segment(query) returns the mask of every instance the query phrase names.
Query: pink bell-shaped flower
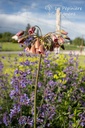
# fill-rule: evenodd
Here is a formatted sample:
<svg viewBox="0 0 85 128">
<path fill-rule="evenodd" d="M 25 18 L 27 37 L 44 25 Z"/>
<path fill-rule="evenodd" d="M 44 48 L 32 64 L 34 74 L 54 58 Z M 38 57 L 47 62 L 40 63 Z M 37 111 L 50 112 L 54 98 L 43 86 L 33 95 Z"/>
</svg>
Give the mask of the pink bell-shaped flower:
<svg viewBox="0 0 85 128">
<path fill-rule="evenodd" d="M 39 54 L 44 54 L 44 47 L 45 46 L 41 45 L 40 44 L 39 48 L 38 52 L 39 50 Z"/>
<path fill-rule="evenodd" d="M 40 42 L 38 38 L 37 39 L 35 42 L 35 48 L 38 49 L 40 45 Z"/>
<path fill-rule="evenodd" d="M 63 31 L 65 30 L 60 30 L 61 34 L 67 35 L 69 33 L 65 31 Z"/>
<path fill-rule="evenodd" d="M 18 37 L 23 35 L 24 33 L 24 31 L 20 31 L 16 34 Z"/>
<path fill-rule="evenodd" d="M 29 50 L 30 50 L 28 46 L 27 48 L 26 46 L 25 51 L 29 52 Z"/>
<path fill-rule="evenodd" d="M 18 43 L 24 43 L 25 39 L 23 36 L 22 38 L 18 39 Z"/>
<path fill-rule="evenodd" d="M 30 51 L 31 53 L 35 54 L 36 52 L 36 50 L 34 45 L 32 45 Z"/>
<path fill-rule="evenodd" d="M 36 28 L 34 27 L 33 27 L 29 29 L 28 32 L 30 35 L 34 33 Z"/>
<path fill-rule="evenodd" d="M 11 39 L 18 40 L 18 36 L 16 35 L 15 35 L 11 37 L 13 38 Z"/>
<path fill-rule="evenodd" d="M 59 48 L 60 46 L 57 42 L 55 45 L 55 48 Z"/>
<path fill-rule="evenodd" d="M 57 39 L 56 35 L 53 34 L 51 37 L 53 41 L 53 42 L 57 42 L 58 41 L 58 37 Z"/>
<path fill-rule="evenodd" d="M 60 45 L 64 44 L 64 40 L 63 37 L 59 37 L 58 42 L 59 46 Z"/>
<path fill-rule="evenodd" d="M 71 39 L 66 35 L 63 35 L 63 38 L 69 40 Z"/>
</svg>

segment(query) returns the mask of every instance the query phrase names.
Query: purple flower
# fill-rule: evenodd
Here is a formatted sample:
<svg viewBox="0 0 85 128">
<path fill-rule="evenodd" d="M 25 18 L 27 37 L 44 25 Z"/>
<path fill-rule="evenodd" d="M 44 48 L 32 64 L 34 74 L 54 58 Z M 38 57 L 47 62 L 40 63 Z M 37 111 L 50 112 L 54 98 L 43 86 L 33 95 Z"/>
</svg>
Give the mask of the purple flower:
<svg viewBox="0 0 85 128">
<path fill-rule="evenodd" d="M 45 73 L 47 77 L 52 77 L 53 75 L 53 73 L 49 70 L 50 71 L 46 71 Z"/>
<path fill-rule="evenodd" d="M 85 122 L 81 122 L 80 124 L 83 128 L 85 126 Z"/>
<path fill-rule="evenodd" d="M 44 62 L 47 64 L 51 63 L 50 62 L 50 60 L 46 59 L 44 59 Z"/>
<path fill-rule="evenodd" d="M 10 110 L 10 115 L 9 113 L 10 117 L 11 118 L 15 116 L 20 112 L 21 108 L 22 107 L 18 104 L 14 104 L 13 108 L 11 109 Z"/>
<path fill-rule="evenodd" d="M 23 105 L 29 105 L 30 101 L 30 100 L 27 95 L 28 94 L 24 94 L 20 96 L 20 104 Z"/>
<path fill-rule="evenodd" d="M 8 113 L 4 113 L 3 118 L 3 123 L 7 126 L 8 126 L 10 122 L 9 117 L 7 114 Z"/>
<path fill-rule="evenodd" d="M 30 68 L 28 71 L 27 69 L 27 74 L 29 75 L 31 73 Z"/>
<path fill-rule="evenodd" d="M 30 61 L 28 60 L 27 59 L 24 63 L 25 66 L 29 66 L 30 65 Z"/>
<path fill-rule="evenodd" d="M 5 59 L 5 56 L 2 56 L 2 59 Z"/>
<path fill-rule="evenodd" d="M 48 80 L 48 85 L 50 85 L 52 87 L 56 85 L 57 83 L 52 80 L 50 80 L 49 82 Z"/>
<path fill-rule="evenodd" d="M 19 70 L 17 69 L 13 72 L 16 74 L 20 73 L 19 72 Z"/>
<path fill-rule="evenodd" d="M 38 82 L 38 86 L 39 88 L 43 85 L 42 84 L 41 82 Z"/>
<path fill-rule="evenodd" d="M 48 125 L 50 125 L 49 122 L 49 121 L 53 120 L 53 118 L 56 113 L 56 111 L 55 106 L 54 106 L 50 104 L 43 104 L 42 106 L 38 108 L 39 116 L 37 119 L 37 123 L 40 124 L 44 125 L 42 126 L 44 127 Z"/>
<path fill-rule="evenodd" d="M 28 79 L 27 84 L 32 85 L 32 80 L 29 80 Z"/>
<path fill-rule="evenodd" d="M 20 88 L 25 88 L 26 86 L 27 85 L 23 82 L 21 82 L 20 86 L 22 87 Z"/>
<path fill-rule="evenodd" d="M 24 126 L 27 122 L 27 117 L 25 116 L 21 116 L 19 119 L 19 124 L 22 125 L 24 124 Z"/>
<path fill-rule="evenodd" d="M 27 118 L 27 124 L 31 126 L 32 128 L 33 124 L 33 120 L 29 115 Z"/>
<path fill-rule="evenodd" d="M 0 105 L 0 110 L 2 110 L 2 107 Z"/>
<path fill-rule="evenodd" d="M 29 57 L 31 55 L 28 53 L 26 53 L 26 56 Z"/>
<path fill-rule="evenodd" d="M 0 60 L 0 70 L 1 72 L 4 66 L 2 62 Z"/>
<path fill-rule="evenodd" d="M 85 82 L 85 76 L 82 77 L 82 82 Z"/>
<path fill-rule="evenodd" d="M 80 89 L 81 93 L 85 93 L 85 88 L 84 87 L 80 87 Z"/>
<path fill-rule="evenodd" d="M 23 53 L 19 53 L 19 56 L 23 56 Z"/>
<path fill-rule="evenodd" d="M 12 90 L 10 93 L 10 98 L 13 99 L 16 93 L 15 90 Z"/>
</svg>

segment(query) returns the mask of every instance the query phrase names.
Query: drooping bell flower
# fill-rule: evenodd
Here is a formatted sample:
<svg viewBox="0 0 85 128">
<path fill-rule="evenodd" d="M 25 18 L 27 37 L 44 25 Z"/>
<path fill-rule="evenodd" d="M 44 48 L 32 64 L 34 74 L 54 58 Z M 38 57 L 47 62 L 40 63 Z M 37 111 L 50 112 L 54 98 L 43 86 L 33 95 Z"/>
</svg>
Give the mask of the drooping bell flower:
<svg viewBox="0 0 85 128">
<path fill-rule="evenodd" d="M 56 35 L 52 34 L 54 35 L 51 35 L 51 37 L 53 41 L 53 42 L 57 42 L 58 41 L 58 37 L 57 39 Z"/>
<path fill-rule="evenodd" d="M 25 47 L 25 51 L 35 54 L 43 54 L 46 53 L 44 52 L 48 50 L 49 51 L 53 51 L 55 47 L 56 48 L 62 47 L 60 48 L 65 49 L 63 43 L 64 45 L 65 39 L 71 40 L 70 39 L 67 35 L 68 33 L 66 31 L 62 30 L 58 30 L 58 31 L 54 33 L 53 31 L 53 33 L 51 32 L 47 34 L 44 36 L 43 37 L 41 33 L 41 36 L 37 37 L 37 34 L 35 32 L 36 26 L 34 26 L 28 30 L 28 34 L 25 33 L 25 31 L 21 31 L 17 33 L 17 34 L 12 37 L 12 39 L 18 40 L 18 42 L 24 49 Z"/>
<path fill-rule="evenodd" d="M 67 35 L 69 33 L 65 31 L 63 31 L 65 30 L 60 30 L 61 34 Z"/>
<path fill-rule="evenodd" d="M 29 50 L 30 50 L 28 46 L 27 48 L 26 46 L 25 51 L 29 52 Z"/>
<path fill-rule="evenodd" d="M 35 42 L 35 48 L 38 49 L 39 49 L 40 43 L 39 39 L 37 37 L 37 40 Z"/>
<path fill-rule="evenodd" d="M 64 44 L 65 41 L 64 41 L 63 37 L 59 37 L 58 42 L 59 46 L 60 45 Z"/>
<path fill-rule="evenodd" d="M 65 49 L 64 45 L 61 45 L 61 47 L 64 51 Z"/>
<path fill-rule="evenodd" d="M 18 36 L 17 35 L 13 35 L 15 36 L 12 36 L 12 40 L 13 39 L 17 41 L 18 40 Z"/>
<path fill-rule="evenodd" d="M 56 43 L 55 46 L 55 48 L 59 48 L 60 47 L 59 43 Z"/>
<path fill-rule="evenodd" d="M 24 33 L 24 31 L 19 31 L 16 35 L 12 36 L 12 39 L 17 40 L 20 38 L 20 35 L 21 37 Z"/>
<path fill-rule="evenodd" d="M 71 39 L 66 35 L 63 35 L 63 38 L 69 40 Z"/>
<path fill-rule="evenodd" d="M 36 49 L 36 54 L 39 54 L 39 49 Z"/>
<path fill-rule="evenodd" d="M 28 32 L 30 35 L 34 33 L 36 28 L 34 27 L 33 27 L 29 29 Z"/>
<path fill-rule="evenodd" d="M 18 43 L 24 43 L 25 39 L 25 37 L 21 37 L 23 38 L 18 39 Z"/>
<path fill-rule="evenodd" d="M 39 54 L 44 54 L 44 50 L 45 52 L 44 47 L 43 45 L 40 45 L 39 48 L 38 52 L 39 50 Z"/>
<path fill-rule="evenodd" d="M 32 45 L 30 50 L 30 54 L 31 53 L 35 54 L 36 52 L 35 45 Z"/>
<path fill-rule="evenodd" d="M 61 34 L 56 34 L 57 39 L 58 38 L 61 37 Z"/>
<path fill-rule="evenodd" d="M 16 34 L 18 37 L 23 35 L 24 33 L 24 31 L 20 31 Z"/>
</svg>

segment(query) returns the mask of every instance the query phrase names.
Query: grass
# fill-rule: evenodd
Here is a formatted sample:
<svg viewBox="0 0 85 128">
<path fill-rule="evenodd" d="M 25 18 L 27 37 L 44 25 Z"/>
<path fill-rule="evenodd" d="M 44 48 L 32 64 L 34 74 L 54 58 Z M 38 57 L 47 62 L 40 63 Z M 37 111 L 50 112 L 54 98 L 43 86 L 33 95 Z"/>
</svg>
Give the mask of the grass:
<svg viewBox="0 0 85 128">
<path fill-rule="evenodd" d="M 4 42 L 6 43 L 0 43 L 1 51 L 20 51 L 24 49 L 20 47 L 18 43 Z"/>
<path fill-rule="evenodd" d="M 72 45 L 65 44 L 65 50 L 80 50 L 80 47 L 75 45 L 70 44 Z"/>
<path fill-rule="evenodd" d="M 85 68 L 85 56 L 84 55 L 80 55 L 79 58 L 79 65 L 84 68 Z"/>
<path fill-rule="evenodd" d="M 18 43 L 6 42 L 0 42 L 1 51 L 21 51 L 23 48 L 20 47 Z M 65 44 L 65 50 L 80 50 L 80 48 L 78 46 Z M 62 49 L 61 48 L 61 50 L 62 50 Z"/>
</svg>

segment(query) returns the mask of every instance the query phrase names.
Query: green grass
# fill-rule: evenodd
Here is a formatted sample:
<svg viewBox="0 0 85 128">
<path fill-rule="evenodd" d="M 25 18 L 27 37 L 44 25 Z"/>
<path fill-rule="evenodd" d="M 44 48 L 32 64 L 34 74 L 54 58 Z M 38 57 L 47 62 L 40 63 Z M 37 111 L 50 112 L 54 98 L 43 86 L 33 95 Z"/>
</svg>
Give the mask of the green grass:
<svg viewBox="0 0 85 128">
<path fill-rule="evenodd" d="M 65 50 L 80 50 L 80 47 L 75 45 L 71 45 L 65 44 L 64 47 L 65 45 Z"/>
<path fill-rule="evenodd" d="M 80 55 L 79 58 L 79 65 L 85 69 L 85 55 Z"/>
<path fill-rule="evenodd" d="M 21 51 L 23 48 L 22 49 L 18 43 L 6 42 L 0 42 L 0 46 L 2 47 L 1 51 Z M 78 46 L 65 44 L 65 50 L 80 50 L 80 48 Z M 62 50 L 62 49 L 61 48 L 61 50 Z"/>
<path fill-rule="evenodd" d="M 18 43 L 4 42 L 6 43 L 2 42 L 4 43 L 0 43 L 1 49 L 1 51 L 19 51 L 23 50 L 23 47 L 22 49 Z"/>
</svg>

